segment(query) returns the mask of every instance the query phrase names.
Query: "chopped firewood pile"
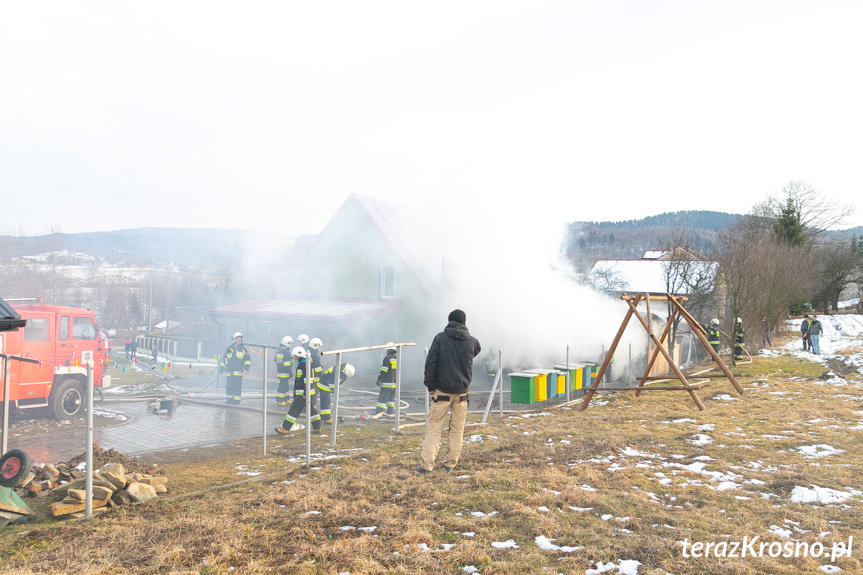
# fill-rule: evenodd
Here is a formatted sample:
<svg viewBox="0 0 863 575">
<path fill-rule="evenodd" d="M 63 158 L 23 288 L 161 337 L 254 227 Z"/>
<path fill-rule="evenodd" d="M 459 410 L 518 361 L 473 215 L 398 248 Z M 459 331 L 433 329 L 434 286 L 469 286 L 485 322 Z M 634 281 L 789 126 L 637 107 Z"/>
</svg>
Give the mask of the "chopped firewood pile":
<svg viewBox="0 0 863 575">
<path fill-rule="evenodd" d="M 149 501 L 168 491 L 168 478 L 154 467 L 111 450 L 105 451 L 95 448 L 93 455 L 92 506 L 93 511 Z M 82 516 L 86 509 L 86 476 L 84 462 L 87 458 L 83 454 L 65 463 L 53 464 L 37 463 L 32 466 L 30 476 L 19 488 L 23 495 L 34 497 L 44 496 L 56 500 L 48 506 L 48 513 L 53 517 Z"/>
</svg>

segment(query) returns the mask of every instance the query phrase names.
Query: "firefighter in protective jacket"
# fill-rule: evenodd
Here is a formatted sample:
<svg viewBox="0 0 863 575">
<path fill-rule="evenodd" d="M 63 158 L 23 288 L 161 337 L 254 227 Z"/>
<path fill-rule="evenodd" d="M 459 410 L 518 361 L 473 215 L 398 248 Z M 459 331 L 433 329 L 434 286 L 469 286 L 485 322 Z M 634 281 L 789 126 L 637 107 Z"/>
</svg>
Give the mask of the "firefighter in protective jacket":
<svg viewBox="0 0 863 575">
<path fill-rule="evenodd" d="M 231 404 L 239 404 L 241 400 L 243 380 L 243 376 L 248 373 L 251 366 L 250 353 L 248 349 L 243 343 L 243 335 L 239 332 L 234 332 L 233 337 L 234 343 L 228 346 L 223 355 L 221 365 L 221 369 L 226 375 L 226 403 Z"/>
<path fill-rule="evenodd" d="M 279 349 L 276 352 L 274 360 L 276 365 L 278 382 L 279 382 L 276 394 L 276 403 L 280 406 L 286 406 L 289 402 L 290 381 L 293 374 L 293 358 L 289 347 L 293 342 L 292 336 L 286 336 L 281 340 Z"/>
<path fill-rule="evenodd" d="M 720 339 L 719 320 L 715 318 L 711 320 L 711 321 L 709 326 L 703 326 L 707 333 L 707 339 L 715 353 L 719 355 L 720 343 Z"/>
<path fill-rule="evenodd" d="M 317 381 L 318 394 L 320 397 L 320 414 L 324 423 L 332 423 L 331 406 L 331 395 L 334 390 L 335 384 L 335 372 L 332 366 L 323 371 L 322 375 Z M 343 382 L 354 375 L 355 369 L 350 363 L 342 364 L 341 371 L 340 382 Z"/>
<path fill-rule="evenodd" d="M 381 387 L 377 401 L 375 414 L 379 414 L 385 410 L 387 414 L 393 414 L 395 406 L 394 400 L 395 396 L 397 376 L 397 349 L 394 343 L 391 342 L 387 344 L 387 353 L 383 360 L 381 369 L 377 379 L 377 384 Z"/>
<path fill-rule="evenodd" d="M 734 332 L 734 349 L 733 353 L 735 361 L 743 360 L 745 351 L 744 332 L 744 328 L 742 322 L 742 320 L 739 316 L 736 320 Z"/>
<path fill-rule="evenodd" d="M 317 430 L 321 427 L 320 417 L 312 397 L 306 398 L 306 374 L 310 367 L 305 349 L 297 345 L 291 352 L 296 365 L 296 370 L 294 392 L 294 398 L 288 411 L 280 427 L 276 428 L 276 433 L 287 434 L 296 422 L 297 417 L 305 410 L 308 399 L 308 408 L 311 415 L 311 422 L 313 429 Z M 310 378 L 310 395 L 315 395 L 315 387 Z"/>
</svg>

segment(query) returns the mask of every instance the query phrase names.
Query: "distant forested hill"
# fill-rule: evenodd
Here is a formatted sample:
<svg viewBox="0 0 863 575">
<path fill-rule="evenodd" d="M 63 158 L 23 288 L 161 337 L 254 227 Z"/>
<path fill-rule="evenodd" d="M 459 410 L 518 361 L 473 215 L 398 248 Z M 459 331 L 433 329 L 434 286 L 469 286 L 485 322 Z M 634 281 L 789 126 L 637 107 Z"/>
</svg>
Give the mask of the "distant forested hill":
<svg viewBox="0 0 863 575">
<path fill-rule="evenodd" d="M 588 222 L 598 228 L 606 230 L 634 230 L 656 228 L 668 228 L 675 224 L 684 226 L 693 229 L 702 229 L 714 231 L 724 228 L 739 215 L 721 212 L 709 211 L 679 211 L 677 212 L 668 212 L 653 216 L 649 216 L 638 220 L 629 220 L 617 222 Z M 577 224 L 586 222 L 573 222 Z"/>
<path fill-rule="evenodd" d="M 596 259 L 627 259 L 640 258 L 646 250 L 667 249 L 670 245 L 674 233 L 687 235 L 690 247 L 708 256 L 718 251 L 717 232 L 725 229 L 738 218 L 738 214 L 710 211 L 679 211 L 664 213 L 639 219 L 614 222 L 598 222 L 576 221 L 569 224 L 563 250 L 577 272 L 586 274 Z M 853 236 L 863 236 L 863 226 L 825 232 L 826 237 L 847 241 Z"/>
<path fill-rule="evenodd" d="M 214 263 L 233 259 L 243 250 L 252 248 L 266 251 L 288 240 L 261 233 L 232 229 L 182 228 L 140 228 L 136 229 L 85 233 L 58 233 L 32 237 L 0 236 L 0 256 L 24 257 L 49 252 L 65 251 L 90 255 L 116 265 L 158 266 L 167 265 L 205 267 Z"/>
<path fill-rule="evenodd" d="M 616 222 L 572 222 L 569 226 L 564 248 L 565 253 L 577 272 L 586 273 L 596 259 L 625 259 L 640 258 L 644 251 L 669 248 L 673 233 L 682 233 L 688 236 L 691 248 L 707 255 L 717 250 L 716 233 L 734 221 L 739 215 L 712 211 L 680 211 L 664 213 L 639 219 Z"/>
</svg>

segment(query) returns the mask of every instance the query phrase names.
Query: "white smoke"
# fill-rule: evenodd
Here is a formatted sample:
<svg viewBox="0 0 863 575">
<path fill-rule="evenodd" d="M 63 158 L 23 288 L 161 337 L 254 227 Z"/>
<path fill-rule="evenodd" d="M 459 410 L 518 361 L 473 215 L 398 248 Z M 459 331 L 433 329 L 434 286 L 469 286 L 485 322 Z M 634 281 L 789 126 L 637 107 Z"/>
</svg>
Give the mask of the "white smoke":
<svg viewBox="0 0 863 575">
<path fill-rule="evenodd" d="M 570 362 L 599 363 L 610 346 L 627 310 L 625 303 L 579 284 L 570 265 L 560 256 L 567 227 L 551 209 L 543 213 L 524 209 L 510 215 L 491 213 L 469 221 L 449 222 L 445 255 L 445 288 L 441 311 L 443 319 L 451 309 L 460 308 L 467 314 L 467 325 L 473 335 L 480 339 L 484 352 L 502 350 L 504 366 L 515 368 L 550 368 L 565 361 L 568 347 Z M 633 357 L 644 352 L 644 331 L 633 325 L 628 328 L 617 349 L 617 364 L 612 366 L 618 375 L 628 362 L 629 344 L 633 342 Z"/>
</svg>

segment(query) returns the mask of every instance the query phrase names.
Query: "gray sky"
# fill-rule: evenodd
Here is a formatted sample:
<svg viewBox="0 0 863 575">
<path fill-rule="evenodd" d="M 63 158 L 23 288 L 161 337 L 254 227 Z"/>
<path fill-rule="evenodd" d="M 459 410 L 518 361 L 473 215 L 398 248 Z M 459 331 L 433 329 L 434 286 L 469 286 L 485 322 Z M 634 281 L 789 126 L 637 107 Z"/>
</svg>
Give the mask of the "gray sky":
<svg viewBox="0 0 863 575">
<path fill-rule="evenodd" d="M 39 235 L 57 228 L 66 233 L 158 226 L 280 229 L 289 234 L 317 233 L 351 192 L 412 204 L 434 201 L 472 221 L 512 223 L 632 219 L 683 208 L 743 213 L 791 180 L 803 180 L 838 202 L 855 205 L 863 190 L 863 79 L 858 62 L 863 51 L 863 3 L 856 1 L 655 1 L 323 2 L 115 1 L 102 2 L 5 2 L 0 13 L 0 186 L 4 203 L 0 233 Z M 846 225 L 863 225 L 860 208 Z"/>
</svg>

